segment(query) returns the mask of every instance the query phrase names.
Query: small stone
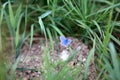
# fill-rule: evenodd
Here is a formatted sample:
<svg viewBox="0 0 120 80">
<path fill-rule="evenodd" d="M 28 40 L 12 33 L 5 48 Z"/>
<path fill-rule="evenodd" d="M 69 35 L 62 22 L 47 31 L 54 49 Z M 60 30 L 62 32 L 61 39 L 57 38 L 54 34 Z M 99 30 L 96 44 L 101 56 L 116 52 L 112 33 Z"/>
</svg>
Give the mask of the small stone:
<svg viewBox="0 0 120 80">
<path fill-rule="evenodd" d="M 31 72 L 31 70 L 28 70 L 26 73 L 26 75 L 29 75 Z"/>
<path fill-rule="evenodd" d="M 39 76 L 41 73 L 42 72 L 38 72 Z"/>
<path fill-rule="evenodd" d="M 42 47 L 40 46 L 39 44 L 38 48 Z"/>
<path fill-rule="evenodd" d="M 31 74 L 32 77 L 35 77 L 36 75 L 35 71 L 34 73 Z"/>
<path fill-rule="evenodd" d="M 83 47 L 79 46 L 78 45 L 77 50 L 81 50 L 82 48 Z"/>
<path fill-rule="evenodd" d="M 28 80 L 28 78 L 24 77 L 23 80 Z"/>
<path fill-rule="evenodd" d="M 63 50 L 60 54 L 60 58 L 64 61 L 66 61 L 67 60 L 69 56 L 69 52 L 67 50 Z"/>
<path fill-rule="evenodd" d="M 86 58 L 83 58 L 82 62 L 85 62 L 86 60 Z"/>
</svg>

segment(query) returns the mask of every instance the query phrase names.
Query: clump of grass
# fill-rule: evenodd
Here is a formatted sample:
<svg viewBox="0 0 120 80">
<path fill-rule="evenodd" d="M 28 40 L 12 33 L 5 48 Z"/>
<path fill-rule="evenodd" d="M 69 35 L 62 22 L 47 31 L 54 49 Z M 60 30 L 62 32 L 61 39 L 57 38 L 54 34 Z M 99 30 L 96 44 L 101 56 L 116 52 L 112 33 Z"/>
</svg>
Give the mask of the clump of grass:
<svg viewBox="0 0 120 80">
<path fill-rule="evenodd" d="M 43 72 L 42 76 L 43 74 L 43 79 L 48 80 L 54 80 L 52 79 L 58 80 L 62 80 L 60 79 L 65 80 L 73 80 L 80 79 L 84 79 L 83 75 L 81 74 L 80 76 L 82 64 L 78 66 L 75 68 L 73 68 L 72 64 L 70 67 L 69 63 L 73 58 L 76 54 L 77 52 L 76 51 L 72 51 L 72 55 L 65 61 L 53 61 L 52 63 L 50 59 L 53 57 L 50 57 L 50 54 L 51 46 L 48 47 L 47 45 L 46 47 L 44 47 L 43 62 Z M 87 70 L 85 74 L 86 75 L 87 75 Z M 89 62 L 86 63 L 89 65 Z M 88 62 L 90 59 L 89 57 Z M 57 69 L 58 66 L 59 69 Z M 88 69 L 88 67 L 85 68 Z M 86 76 L 84 77 L 87 78 Z M 53 43 L 52 45 L 54 45 Z"/>
<path fill-rule="evenodd" d="M 112 61 L 108 60 L 105 56 L 104 60 L 106 65 L 105 66 L 106 69 L 108 73 L 108 78 L 106 79 L 119 80 L 119 76 L 120 76 L 119 72 L 120 70 L 120 66 L 117 54 L 115 48 L 114 44 L 111 42 L 109 44 L 109 50 L 110 48 L 109 52 L 110 50 L 110 55 L 108 56 L 112 59 L 110 60 Z"/>
<path fill-rule="evenodd" d="M 13 46 L 14 44 L 16 54 L 14 55 L 16 55 L 16 59 L 15 66 L 12 67 L 12 73 L 11 71 L 12 75 L 11 76 L 13 77 L 10 78 L 11 80 L 14 79 L 14 74 L 13 74 L 15 71 L 17 67 L 18 61 L 17 57 L 18 59 L 20 52 L 20 50 L 25 39 L 24 35 L 25 37 L 24 33 L 21 37 L 19 34 L 20 23 L 23 15 L 23 13 L 21 13 L 22 9 L 21 10 L 22 6 L 21 4 L 20 4 L 16 11 L 16 12 L 15 16 L 14 14 L 11 3 L 13 2 L 9 1 L 5 3 L 2 5 L 2 11 L 1 18 L 2 16 L 1 21 L 2 22 L 3 15 L 5 20 L 6 20 L 6 23 L 8 27 L 10 34 L 13 40 L 13 44 L 14 42 Z M 7 12 L 6 8 L 7 6 L 8 10 Z M 2 46 L 2 42 L 0 45 Z M 3 66 L 5 63 L 4 61 L 4 63 Z M 4 55 L 3 53 L 2 55 Z M 6 57 L 5 55 L 4 57 Z M 6 77 L 7 79 L 7 76 Z"/>
</svg>

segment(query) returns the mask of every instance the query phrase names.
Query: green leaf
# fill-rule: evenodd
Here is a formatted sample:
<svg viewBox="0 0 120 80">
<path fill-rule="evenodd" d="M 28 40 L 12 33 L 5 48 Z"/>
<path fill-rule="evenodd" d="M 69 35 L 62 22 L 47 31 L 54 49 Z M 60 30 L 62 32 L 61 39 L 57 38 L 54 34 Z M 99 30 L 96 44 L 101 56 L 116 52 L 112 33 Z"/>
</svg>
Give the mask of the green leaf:
<svg viewBox="0 0 120 80">
<path fill-rule="evenodd" d="M 23 14 L 22 13 L 19 17 L 18 21 L 17 22 L 16 32 L 14 33 L 16 33 L 15 38 L 15 44 L 17 47 L 19 40 L 19 35 L 20 37 L 19 33 L 20 25 L 22 18 Z"/>
<path fill-rule="evenodd" d="M 25 39 L 25 34 L 23 32 L 22 36 L 21 36 L 17 46 L 16 47 L 16 58 L 15 56 L 16 60 L 19 56 L 21 52 L 20 53 L 21 49 L 21 48 L 26 38 Z"/>
<path fill-rule="evenodd" d="M 110 35 L 111 39 L 114 40 L 120 47 L 120 41 L 116 38 L 114 37 L 116 36 Z"/>
<path fill-rule="evenodd" d="M 21 3 L 16 11 L 15 20 L 18 20 L 22 10 L 22 5 Z"/>
<path fill-rule="evenodd" d="M 48 11 L 46 12 L 39 17 L 42 19 L 46 17 L 52 13 L 52 11 Z"/>
<path fill-rule="evenodd" d="M 84 75 L 84 79 L 86 80 L 87 79 L 87 75 L 90 63 L 90 62 L 92 59 L 94 55 L 95 51 L 95 43 L 96 43 L 94 38 L 93 44 L 93 48 L 89 51 L 89 55 L 88 56 L 85 64 Z"/>
<path fill-rule="evenodd" d="M 14 80 L 15 78 L 15 72 L 20 59 L 20 57 L 18 57 L 12 67 L 11 70 L 10 80 Z"/>
<path fill-rule="evenodd" d="M 13 27 L 11 26 L 10 22 L 9 17 L 6 11 L 4 10 L 5 19 L 7 24 L 7 26 L 9 30 L 9 31 L 12 36 L 15 42 L 15 31 Z"/>
<path fill-rule="evenodd" d="M 39 18 L 39 22 L 40 28 L 42 33 L 44 33 L 46 40 L 47 38 L 45 27 L 41 18 L 40 16 Z"/>
<path fill-rule="evenodd" d="M 59 35 L 63 36 L 64 35 L 59 28 L 51 24 L 50 25 L 58 34 L 59 32 Z"/>
<path fill-rule="evenodd" d="M 54 51 L 54 45 L 52 35 L 49 29 L 48 28 L 46 29 L 47 31 L 50 42 L 50 45 L 52 49 L 53 53 Z"/>
<path fill-rule="evenodd" d="M 12 8 L 10 0 L 8 6 L 9 11 L 9 15 L 10 23 L 12 28 L 15 28 L 16 27 L 15 23 L 16 25 L 15 20 L 14 14 Z"/>
<path fill-rule="evenodd" d="M 115 76 L 114 77 L 115 80 L 119 80 L 120 74 L 119 70 L 120 72 L 120 63 L 119 63 L 117 55 L 114 44 L 111 42 L 110 41 L 109 46 L 112 59 L 113 67 L 113 72 Z M 110 72 L 110 74 L 111 74 L 111 73 Z"/>
<path fill-rule="evenodd" d="M 31 33 L 30 38 L 30 47 L 31 49 L 33 39 L 34 29 L 34 24 L 32 24 L 31 27 L 31 31 L 30 35 Z"/>
</svg>

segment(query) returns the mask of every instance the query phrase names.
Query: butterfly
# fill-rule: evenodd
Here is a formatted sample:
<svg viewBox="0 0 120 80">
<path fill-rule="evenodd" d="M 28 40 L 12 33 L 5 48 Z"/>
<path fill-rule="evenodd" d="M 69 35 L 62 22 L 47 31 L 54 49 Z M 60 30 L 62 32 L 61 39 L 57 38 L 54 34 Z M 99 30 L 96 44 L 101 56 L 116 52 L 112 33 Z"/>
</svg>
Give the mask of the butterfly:
<svg viewBox="0 0 120 80">
<path fill-rule="evenodd" d="M 72 40 L 64 37 L 65 36 L 60 36 L 60 44 L 65 47 L 68 47 Z"/>
</svg>

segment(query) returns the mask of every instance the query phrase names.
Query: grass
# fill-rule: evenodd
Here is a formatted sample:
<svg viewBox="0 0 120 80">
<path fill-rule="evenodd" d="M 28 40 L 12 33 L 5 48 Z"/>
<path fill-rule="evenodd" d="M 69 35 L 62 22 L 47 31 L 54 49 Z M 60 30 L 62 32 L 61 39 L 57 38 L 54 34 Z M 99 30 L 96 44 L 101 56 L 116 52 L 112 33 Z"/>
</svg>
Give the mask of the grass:
<svg viewBox="0 0 120 80">
<path fill-rule="evenodd" d="M 16 61 L 13 66 L 12 69 L 12 74 L 10 79 L 13 80 L 14 76 L 14 73 L 17 67 L 16 64 L 20 61 L 18 61 L 21 48 L 24 42 L 27 38 L 28 37 L 30 37 L 30 49 L 31 47 L 34 34 L 38 33 L 43 36 L 45 37 L 46 41 L 50 40 L 51 46 L 53 51 L 54 51 L 53 44 L 53 39 L 57 39 L 57 36 L 61 36 L 62 35 L 74 37 L 82 41 L 87 45 L 90 46 L 90 51 L 86 64 L 83 77 L 78 79 L 77 75 L 79 74 L 80 67 L 77 67 L 73 73 L 74 74 L 71 74 L 70 69 L 63 63 L 64 66 L 61 71 L 57 74 L 53 73 L 54 71 L 54 63 L 51 67 L 47 56 L 49 56 L 49 49 L 45 48 L 44 57 L 43 59 L 44 63 L 44 72 L 43 74 L 44 80 L 85 80 L 87 77 L 87 73 L 89 64 L 93 54 L 95 58 L 95 64 L 97 65 L 98 69 L 98 73 L 97 80 L 120 80 L 119 78 L 120 74 L 120 49 L 119 51 L 120 45 L 120 34 L 119 36 L 120 30 L 119 26 L 120 22 L 119 18 L 120 8 L 120 4 L 119 0 L 65 0 L 33 0 L 29 1 L 27 0 L 23 0 L 19 1 L 15 0 L 9 0 L 5 2 L 0 1 L 0 56 L 1 60 L 0 65 L 0 80 L 6 80 L 7 67 L 6 69 L 5 64 L 7 62 L 6 57 L 9 53 L 9 52 L 3 53 L 5 52 L 7 47 L 3 44 L 9 45 L 5 42 L 9 41 L 5 38 L 12 37 L 15 52 L 14 55 L 16 55 Z M 71 77 L 71 75 L 73 76 L 75 77 Z"/>
</svg>

